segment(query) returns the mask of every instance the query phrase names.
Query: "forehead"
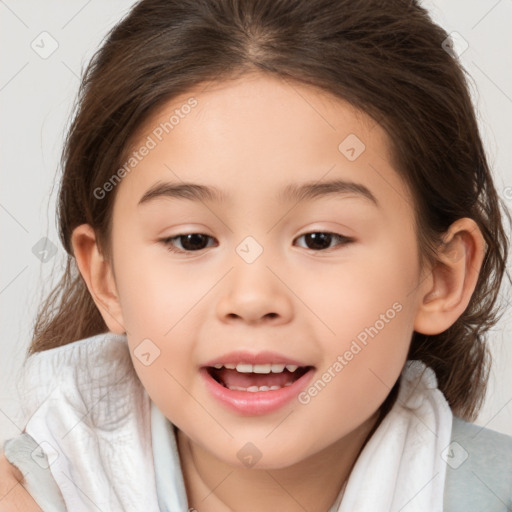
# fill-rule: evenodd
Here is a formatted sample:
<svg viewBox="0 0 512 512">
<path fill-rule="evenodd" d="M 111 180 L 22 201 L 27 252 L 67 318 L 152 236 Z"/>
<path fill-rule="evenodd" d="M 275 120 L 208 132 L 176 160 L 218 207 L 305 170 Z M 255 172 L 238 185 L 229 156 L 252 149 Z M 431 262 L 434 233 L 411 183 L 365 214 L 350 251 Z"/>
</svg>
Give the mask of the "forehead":
<svg viewBox="0 0 512 512">
<path fill-rule="evenodd" d="M 229 81 L 204 83 L 169 101 L 139 127 L 125 155 L 126 161 L 145 146 L 151 147 L 123 179 L 116 194 L 123 207 L 135 208 L 145 193 L 157 182 L 192 182 L 218 189 L 227 202 L 242 201 L 259 193 L 279 201 L 291 183 L 320 182 L 338 179 L 359 183 L 384 201 L 401 199 L 407 202 L 408 192 L 392 165 L 391 145 L 387 134 L 373 119 L 345 101 L 317 88 L 278 78 L 256 74 Z"/>
</svg>

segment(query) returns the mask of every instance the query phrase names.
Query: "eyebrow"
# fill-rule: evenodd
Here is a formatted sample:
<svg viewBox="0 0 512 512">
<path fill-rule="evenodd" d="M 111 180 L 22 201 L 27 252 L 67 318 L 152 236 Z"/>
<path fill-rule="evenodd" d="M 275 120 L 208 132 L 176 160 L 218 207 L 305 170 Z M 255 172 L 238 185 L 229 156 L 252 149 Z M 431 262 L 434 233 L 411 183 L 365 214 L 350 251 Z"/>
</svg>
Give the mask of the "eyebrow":
<svg viewBox="0 0 512 512">
<path fill-rule="evenodd" d="M 290 184 L 283 188 L 278 195 L 278 201 L 298 201 L 309 200 L 331 196 L 357 196 L 370 201 L 379 208 L 379 203 L 371 191 L 365 186 L 359 183 L 339 179 L 325 182 L 308 182 L 300 184 Z M 229 198 L 224 192 L 215 187 L 192 183 L 183 183 L 157 182 L 146 191 L 139 201 L 138 205 L 144 204 L 159 198 L 178 198 L 196 201 L 209 201 L 224 202 Z"/>
</svg>

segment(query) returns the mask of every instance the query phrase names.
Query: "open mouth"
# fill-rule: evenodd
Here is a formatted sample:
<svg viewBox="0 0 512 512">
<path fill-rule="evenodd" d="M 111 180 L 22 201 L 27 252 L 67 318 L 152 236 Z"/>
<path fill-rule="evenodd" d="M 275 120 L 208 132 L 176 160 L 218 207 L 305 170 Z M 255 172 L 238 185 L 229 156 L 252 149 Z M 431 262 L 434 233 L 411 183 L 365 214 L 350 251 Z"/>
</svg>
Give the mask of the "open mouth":
<svg viewBox="0 0 512 512">
<path fill-rule="evenodd" d="M 217 382 L 226 388 L 236 391 L 258 392 L 259 391 L 274 391 L 291 385 L 306 373 L 314 367 L 312 366 L 302 366 L 278 364 L 255 365 L 247 364 L 227 364 L 211 366 L 206 368 L 209 375 Z"/>
</svg>

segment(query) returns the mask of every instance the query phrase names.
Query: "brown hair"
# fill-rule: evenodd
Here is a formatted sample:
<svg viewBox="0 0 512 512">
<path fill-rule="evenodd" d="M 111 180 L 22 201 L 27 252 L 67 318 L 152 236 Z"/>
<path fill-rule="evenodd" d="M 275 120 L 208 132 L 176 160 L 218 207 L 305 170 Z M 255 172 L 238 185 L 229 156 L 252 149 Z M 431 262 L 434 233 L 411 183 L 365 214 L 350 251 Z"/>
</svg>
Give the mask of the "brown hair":
<svg viewBox="0 0 512 512">
<path fill-rule="evenodd" d="M 456 58 L 445 50 L 447 33 L 431 21 L 426 10 L 410 0 L 142 0 L 113 28 L 85 71 L 62 157 L 62 176 L 58 204 L 59 235 L 67 254 L 67 265 L 61 280 L 41 305 L 28 355 L 108 331 L 77 269 L 70 240 L 74 228 L 85 222 L 94 227 L 102 253 L 110 260 L 110 229 L 115 190 L 98 200 L 93 191 L 104 184 L 121 165 L 132 137 L 139 127 L 167 101 L 201 83 L 237 78 L 251 72 L 260 72 L 314 86 L 346 100 L 372 117 L 388 132 L 397 169 L 413 194 L 418 240 L 422 262 L 434 263 L 443 232 L 458 218 L 470 217 L 479 225 L 488 246 L 473 298 L 462 316 L 446 331 L 433 337 L 413 332 L 409 358 L 422 360 L 436 372 L 439 385 L 455 414 L 474 420 L 485 394 L 489 365 L 485 333 L 499 319 L 498 293 L 506 267 L 508 245 L 497 195 L 482 144 L 464 72 Z"/>
</svg>

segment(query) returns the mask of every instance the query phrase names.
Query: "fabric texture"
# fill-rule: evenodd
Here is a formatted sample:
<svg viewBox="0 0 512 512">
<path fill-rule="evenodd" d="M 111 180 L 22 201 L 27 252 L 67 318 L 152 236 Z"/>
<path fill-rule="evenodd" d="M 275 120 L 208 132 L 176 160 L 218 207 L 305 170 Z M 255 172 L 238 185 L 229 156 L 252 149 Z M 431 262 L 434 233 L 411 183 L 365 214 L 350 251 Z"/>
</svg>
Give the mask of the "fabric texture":
<svg viewBox="0 0 512 512">
<path fill-rule="evenodd" d="M 442 393 L 437 388 L 437 382 L 434 372 L 419 361 L 408 361 L 402 373 L 400 387 L 397 400 L 361 453 L 351 473 L 339 512 L 367 511 L 380 512 L 395 512 L 406 510 L 410 512 L 443 512 L 443 494 L 446 472 L 446 463 L 440 455 L 444 448 L 450 444 L 452 424 L 452 413 Z"/>
<path fill-rule="evenodd" d="M 466 422 L 460 418 L 454 417 L 454 424 L 452 440 L 448 448 L 443 452 L 448 464 L 444 500 L 445 510 L 451 512 L 512 512 L 512 437 Z"/>
<path fill-rule="evenodd" d="M 106 333 L 33 355 L 29 358 L 22 388 L 26 424 L 25 433 L 5 443 L 5 456 L 24 473 L 30 494 L 45 512 L 104 510 L 187 512 L 188 507 L 174 427 L 152 402 L 139 381 L 132 364 L 125 335 Z M 485 430 L 474 449 L 475 426 L 453 417 L 444 397 L 438 389 L 434 372 L 417 361 L 408 361 L 402 373 L 397 400 L 362 451 L 345 486 L 329 512 L 378 511 L 392 512 L 441 511 L 450 512 L 487 510 L 491 508 L 461 508 L 460 475 L 469 474 L 475 467 L 463 462 L 455 470 L 453 458 L 461 455 L 451 439 L 452 425 L 457 427 L 458 443 L 470 453 L 466 460 L 476 465 L 490 456 L 485 450 L 505 447 L 508 454 L 494 460 L 501 471 L 512 471 L 512 438 Z M 511 474 L 503 478 L 493 512 L 509 511 Z M 490 474 L 476 473 L 492 485 L 497 476 Z M 489 495 L 482 497 L 482 504 L 491 503 Z M 448 485 L 444 496 L 445 480 Z"/>
<path fill-rule="evenodd" d="M 68 511 L 85 512 L 97 509 L 107 511 L 158 511 L 151 438 L 150 400 L 142 386 L 132 365 L 125 335 L 109 333 L 99 335 L 36 354 L 28 358 L 21 385 L 23 412 L 29 418 L 24 429 L 40 446 L 48 458 L 51 473 L 59 488 Z"/>
<path fill-rule="evenodd" d="M 47 456 L 34 439 L 24 431 L 23 433 L 14 438 L 5 441 L 3 449 L 5 455 L 8 461 L 19 469 L 23 475 L 25 480 L 23 485 L 36 502 L 44 512 L 66 512 L 66 507 L 59 489 L 51 473 Z"/>
</svg>

